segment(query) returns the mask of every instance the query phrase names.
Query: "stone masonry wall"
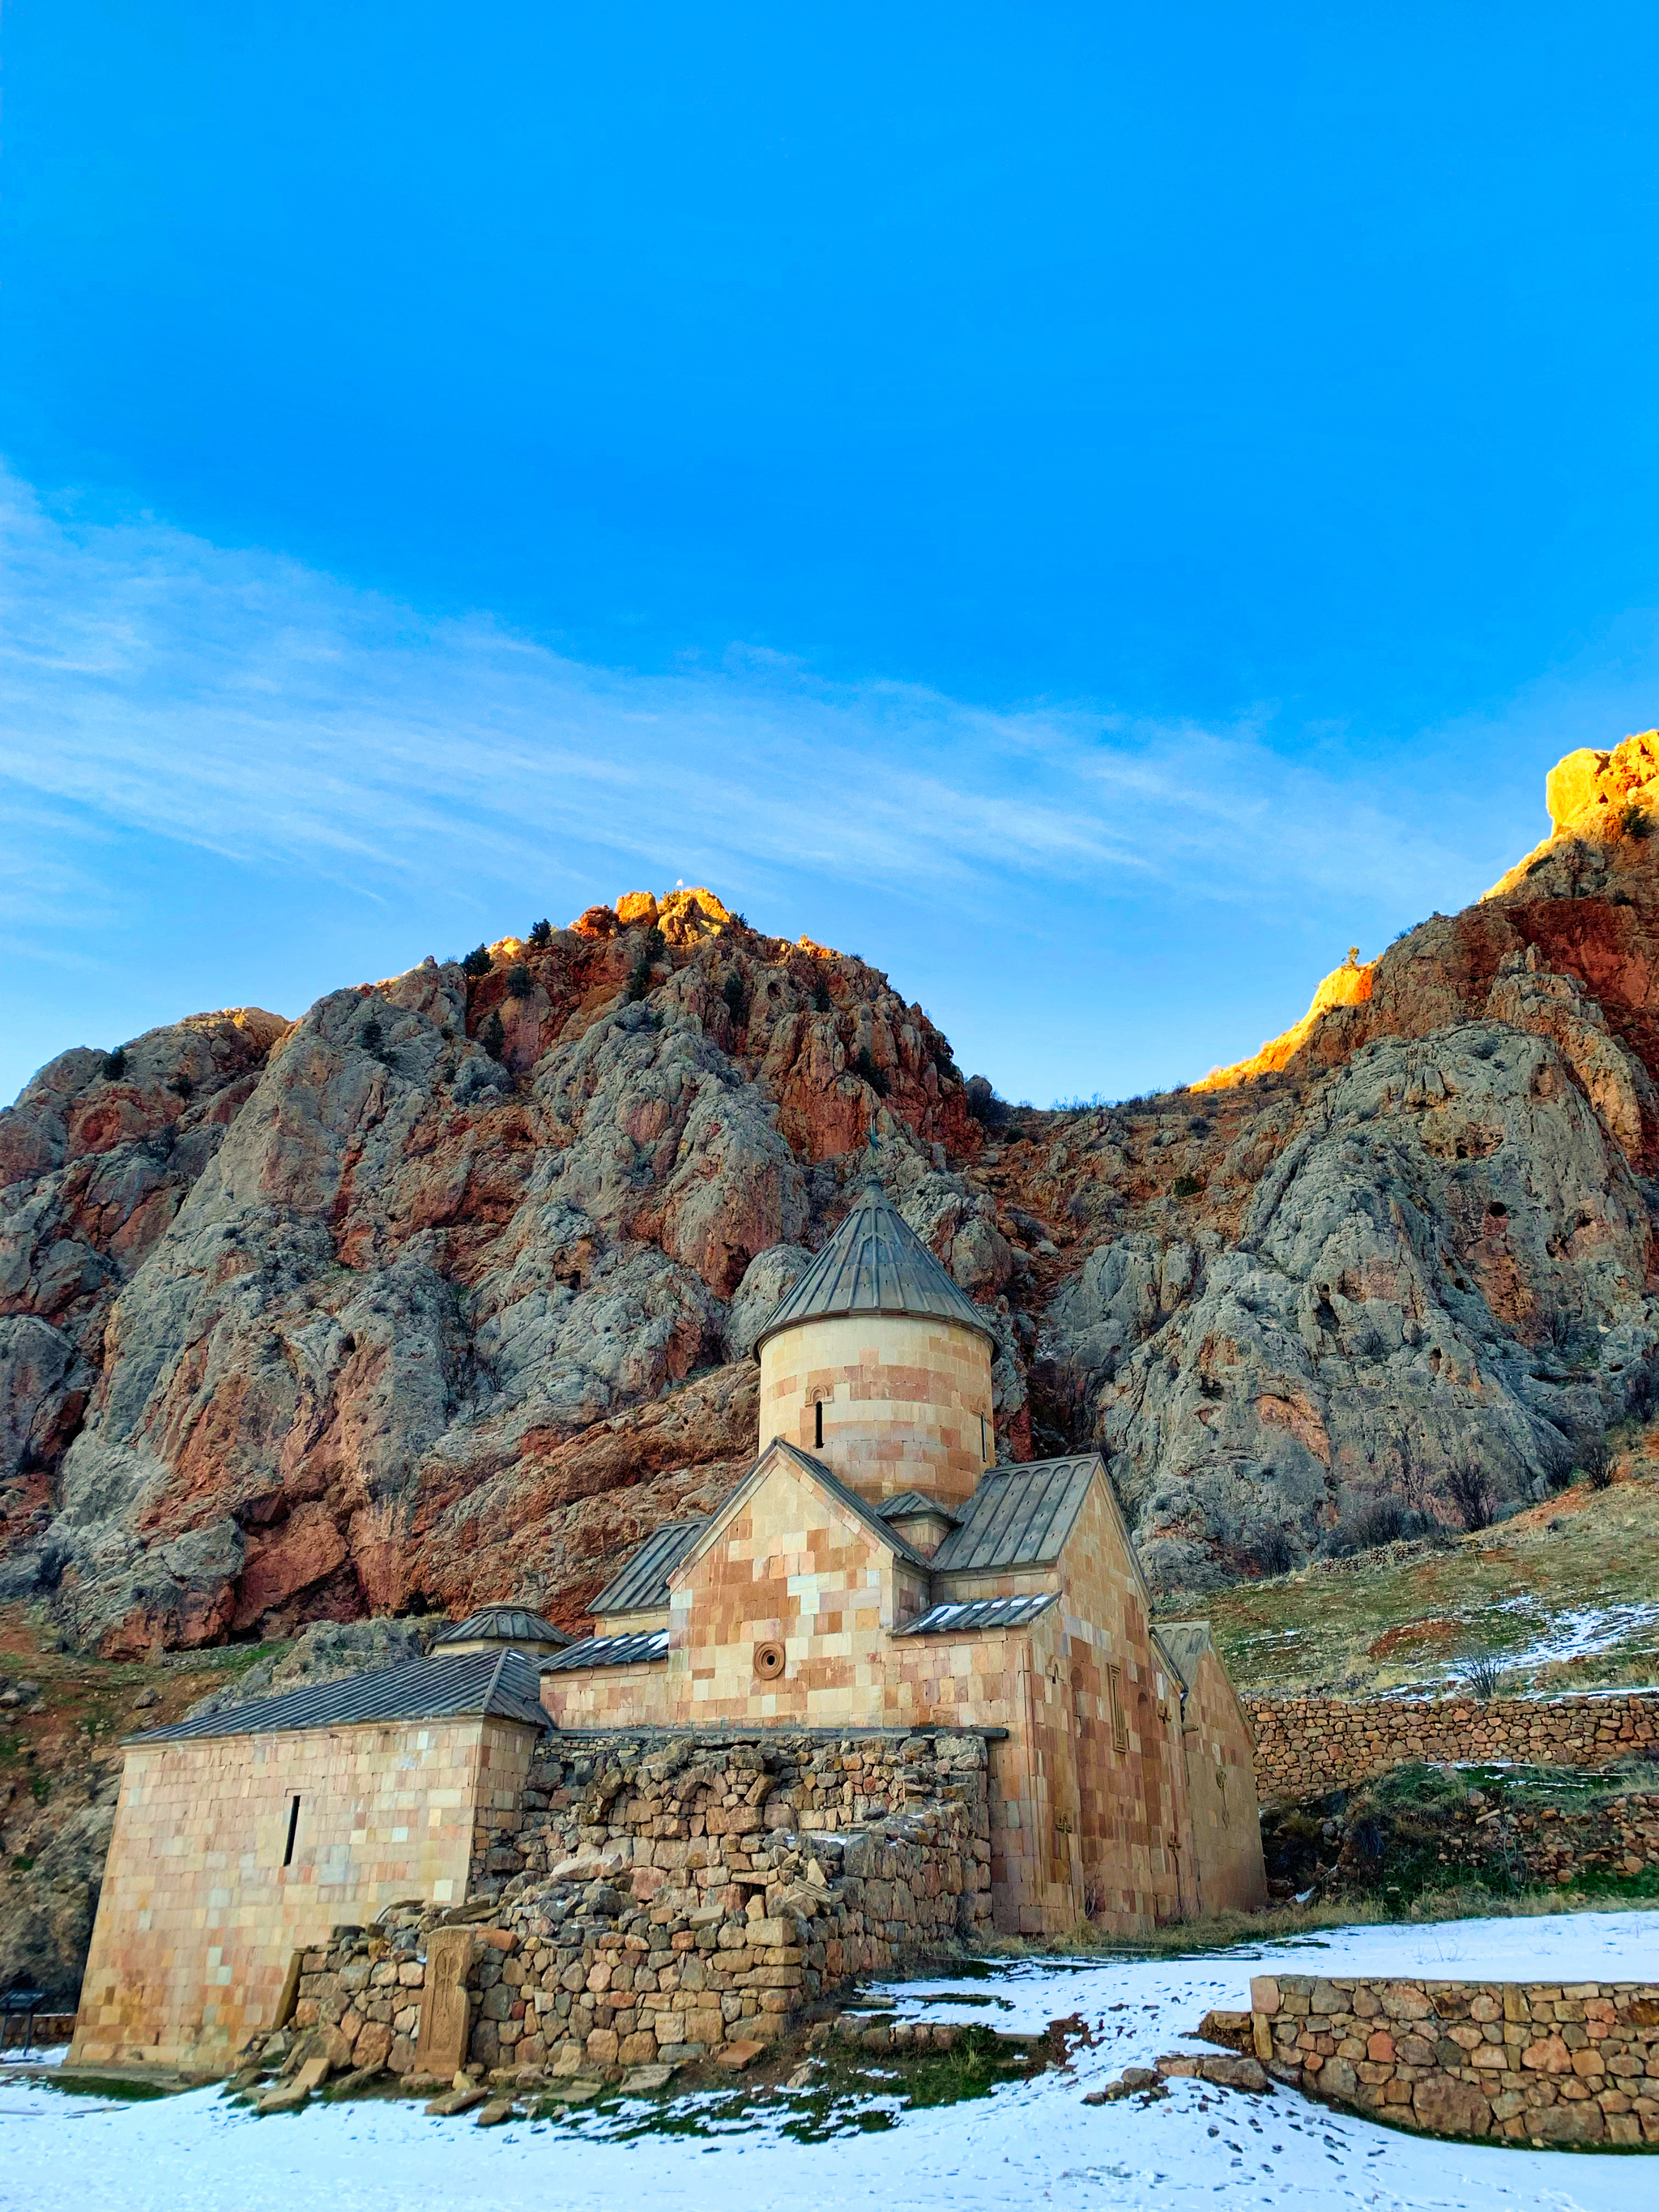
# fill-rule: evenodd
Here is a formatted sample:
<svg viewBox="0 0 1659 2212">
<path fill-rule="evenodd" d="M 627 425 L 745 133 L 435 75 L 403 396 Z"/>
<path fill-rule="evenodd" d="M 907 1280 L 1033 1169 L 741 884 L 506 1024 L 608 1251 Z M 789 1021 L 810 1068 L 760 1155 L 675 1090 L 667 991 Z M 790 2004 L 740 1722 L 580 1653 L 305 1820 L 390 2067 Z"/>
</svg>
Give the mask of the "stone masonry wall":
<svg viewBox="0 0 1659 2212">
<path fill-rule="evenodd" d="M 1553 1699 L 1363 1700 L 1245 1697 L 1242 1702 L 1255 1734 L 1257 1790 L 1263 1803 L 1290 1803 L 1355 1784 L 1407 1762 L 1519 1762 L 1595 1768 L 1634 1752 L 1659 1751 L 1659 1691 Z"/>
<path fill-rule="evenodd" d="M 860 1973 L 878 1972 L 988 1927 L 989 1872 L 984 1847 L 986 1747 L 980 1736 L 890 1735 L 838 1739 L 801 1735 L 764 1744 L 632 1735 L 550 1743 L 533 1763 L 521 1820 L 479 1832 L 474 1869 L 483 1900 L 453 1911 L 393 1907 L 374 1929 L 337 1928 L 328 1945 L 295 1957 L 281 2039 L 252 2039 L 267 2060 L 325 2062 L 321 2072 L 381 2069 L 414 2077 L 430 2057 L 419 2044 L 433 1936 L 471 1925 L 469 2057 L 492 2072 L 573 2074 L 750 2051 L 776 2038 L 802 2008 Z M 795 1826 L 804 1806 L 836 1819 L 815 1832 Z"/>
<path fill-rule="evenodd" d="M 990 1348 L 973 1330 L 941 1319 L 862 1315 L 815 1322 L 781 1332 L 762 1348 L 758 1433 L 763 1447 L 778 1436 L 818 1457 L 860 1494 L 874 1501 L 915 1486 L 954 1507 L 964 1504 L 982 1477 L 996 1450 Z M 823 1444 L 817 1444 L 815 1405 L 823 1403 Z"/>
<path fill-rule="evenodd" d="M 494 1918 L 515 1938 L 515 1950 L 488 1960 L 472 2055 L 488 2064 L 635 2064 L 706 2055 L 724 2043 L 772 2040 L 795 2011 L 837 1984 L 989 1927 L 990 1879 L 986 1742 L 978 1735 L 803 1732 L 762 1741 L 638 1735 L 550 1740 L 532 1762 L 520 1820 L 478 1835 L 473 1894 L 499 1885 Z"/>
<path fill-rule="evenodd" d="M 1251 1980 L 1251 2030 L 1255 2052 L 1276 2078 L 1340 2104 L 1431 2133 L 1546 2143 L 1633 2145 L 1659 2142 L 1659 1984 L 1634 1982 L 1535 1984 L 1279 1977 Z"/>
<path fill-rule="evenodd" d="M 464 1899 L 478 1805 L 518 1806 L 533 1732 L 523 1724 L 465 1718 L 133 1744 L 129 1749 L 80 2005 L 74 2055 L 77 2062 L 212 2065 L 228 2062 L 249 2030 L 270 2025 L 294 1953 L 325 1944 L 337 1922 L 368 1922 L 388 1905 L 416 1894 L 443 1905 Z"/>
</svg>

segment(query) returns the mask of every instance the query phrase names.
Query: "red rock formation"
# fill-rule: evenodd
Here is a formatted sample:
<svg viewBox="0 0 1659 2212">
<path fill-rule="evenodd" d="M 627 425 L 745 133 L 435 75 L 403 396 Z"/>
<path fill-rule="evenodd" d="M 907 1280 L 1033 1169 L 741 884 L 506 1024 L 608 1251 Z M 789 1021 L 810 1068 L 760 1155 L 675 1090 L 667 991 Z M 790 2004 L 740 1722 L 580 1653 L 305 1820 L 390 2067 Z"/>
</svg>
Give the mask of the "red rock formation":
<svg viewBox="0 0 1659 2212">
<path fill-rule="evenodd" d="M 204 1018 L 130 1047 L 118 1073 L 91 1050 L 64 1054 L 0 1121 L 8 1175 L 6 1311 L 14 1435 L 3 1507 L 12 1542 L 7 1588 L 49 1590 L 67 1626 L 113 1654 L 430 1602 L 463 1606 L 516 1587 L 568 1613 L 655 1511 L 736 1474 L 753 1439 L 750 1368 L 725 1363 L 726 1310 L 752 1261 L 834 1219 L 848 1155 L 876 1122 L 915 1174 L 979 1140 L 945 1041 L 863 964 L 759 936 L 702 890 L 590 910 L 575 929 L 498 942 L 479 977 L 430 963 L 387 983 L 333 994 L 291 1028 L 270 1017 Z M 971 1205 L 942 1222 L 959 1242 Z M 156 1165 L 158 1134 L 178 1172 Z"/>
<path fill-rule="evenodd" d="M 720 1495 L 753 1443 L 752 1340 L 761 1317 L 838 1218 L 871 1128 L 904 1212 L 994 1322 L 1000 1443 L 1015 1459 L 1100 1443 L 1156 1575 L 1174 1584 L 1261 1570 L 1328 1544 L 1378 1498 L 1443 1521 L 1468 1470 L 1493 1504 L 1538 1496 L 1655 1387 L 1659 1321 L 1645 1177 L 1659 1160 L 1659 846 L 1646 836 L 1646 738 L 1557 778 L 1557 833 L 1475 908 L 1431 920 L 1321 994 L 1308 1018 L 1229 1085 L 1085 1113 L 1015 1113 L 989 1146 L 943 1037 L 872 969 L 818 944 L 762 936 L 703 888 L 590 908 L 571 928 L 499 939 L 477 977 L 451 963 L 329 995 L 290 1028 L 268 1015 L 204 1016 L 132 1044 L 120 1069 L 84 1048 L 55 1060 L 0 1120 L 6 1208 L 0 1227 L 0 1595 L 45 1598 L 70 1633 L 112 1653 L 517 1595 L 569 1625 L 640 1532 Z"/>
</svg>

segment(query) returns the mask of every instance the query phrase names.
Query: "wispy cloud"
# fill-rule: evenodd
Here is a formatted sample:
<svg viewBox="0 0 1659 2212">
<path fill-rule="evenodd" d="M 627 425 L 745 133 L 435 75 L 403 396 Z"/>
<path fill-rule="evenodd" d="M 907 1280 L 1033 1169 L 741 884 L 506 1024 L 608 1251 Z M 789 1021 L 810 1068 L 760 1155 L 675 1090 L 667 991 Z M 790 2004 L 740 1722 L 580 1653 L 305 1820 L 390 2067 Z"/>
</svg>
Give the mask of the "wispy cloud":
<svg viewBox="0 0 1659 2212">
<path fill-rule="evenodd" d="M 734 648 L 723 668 L 659 675 L 584 665 L 483 619 L 437 623 L 271 554 L 228 551 L 151 520 L 84 528 L 51 514 L 15 477 L 1 477 L 0 794 L 44 827 L 65 805 L 112 827 L 163 836 L 254 866 L 297 867 L 389 891 L 444 859 L 498 878 L 564 862 L 572 884 L 591 885 L 596 852 L 653 881 L 691 871 L 731 884 L 830 870 L 869 884 L 977 901 L 988 878 L 1127 890 L 1160 883 L 1220 901 L 1319 890 L 1437 896 L 1468 863 L 1440 835 L 1360 787 L 1280 758 L 1247 720 L 1219 730 L 1147 723 L 1087 705 L 1038 703 L 1002 712 L 892 683 L 831 684 L 773 654 Z M 72 892 L 73 865 L 45 857 L 7 886 L 13 926 Z"/>
</svg>

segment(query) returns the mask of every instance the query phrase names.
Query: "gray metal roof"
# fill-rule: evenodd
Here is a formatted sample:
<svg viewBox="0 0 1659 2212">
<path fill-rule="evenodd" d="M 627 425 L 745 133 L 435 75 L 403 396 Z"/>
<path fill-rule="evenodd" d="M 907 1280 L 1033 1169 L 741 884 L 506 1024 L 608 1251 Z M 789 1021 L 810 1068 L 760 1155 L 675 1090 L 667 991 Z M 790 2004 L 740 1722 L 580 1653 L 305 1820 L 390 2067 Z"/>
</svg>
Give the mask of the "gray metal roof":
<svg viewBox="0 0 1659 2212">
<path fill-rule="evenodd" d="M 665 1630 L 586 1638 L 542 1663 L 542 1674 L 604 1666 L 623 1665 L 667 1659 L 670 1632 Z"/>
<path fill-rule="evenodd" d="M 875 1509 L 880 1517 L 890 1522 L 926 1514 L 942 1519 L 953 1526 L 957 1524 L 960 1516 L 942 1502 L 911 1488 L 884 1501 Z"/>
<path fill-rule="evenodd" d="M 550 1642 L 564 1646 L 575 1639 L 526 1607 L 505 1603 L 483 1607 L 461 1622 L 447 1627 L 433 1639 L 433 1650 L 453 1642 L 489 1638 L 508 1644 Z"/>
<path fill-rule="evenodd" d="M 543 1729 L 551 1724 L 540 1702 L 538 1666 L 519 1651 L 507 1650 L 410 1662 L 394 1668 L 363 1673 L 144 1732 L 131 1741 L 144 1744 L 193 1739 L 296 1731 L 375 1721 L 409 1721 L 478 1716 L 514 1720 Z"/>
<path fill-rule="evenodd" d="M 592 1603 L 591 1610 L 595 1616 L 613 1613 L 665 1607 L 669 1604 L 668 1575 L 708 1524 L 705 1517 L 663 1523 L 635 1551 L 611 1583 Z"/>
<path fill-rule="evenodd" d="M 1059 1555 L 1093 1477 L 1103 1465 L 1097 1454 L 995 1469 L 987 1474 L 963 1509 L 962 1522 L 945 1538 L 931 1563 L 935 1573 L 995 1571 L 1048 1564 Z"/>
<path fill-rule="evenodd" d="M 1059 1601 L 1055 1593 L 1043 1593 L 1033 1595 L 988 1599 L 961 1603 L 938 1604 L 915 1620 L 894 1632 L 903 1635 L 942 1635 L 1024 1626 Z"/>
<path fill-rule="evenodd" d="M 995 1346 L 996 1340 L 987 1319 L 890 1204 L 873 1176 L 863 1185 L 851 1209 L 828 1244 L 776 1308 L 756 1340 L 756 1353 L 774 1334 L 803 1322 L 860 1314 L 885 1314 L 937 1317 L 974 1329 Z"/>
</svg>

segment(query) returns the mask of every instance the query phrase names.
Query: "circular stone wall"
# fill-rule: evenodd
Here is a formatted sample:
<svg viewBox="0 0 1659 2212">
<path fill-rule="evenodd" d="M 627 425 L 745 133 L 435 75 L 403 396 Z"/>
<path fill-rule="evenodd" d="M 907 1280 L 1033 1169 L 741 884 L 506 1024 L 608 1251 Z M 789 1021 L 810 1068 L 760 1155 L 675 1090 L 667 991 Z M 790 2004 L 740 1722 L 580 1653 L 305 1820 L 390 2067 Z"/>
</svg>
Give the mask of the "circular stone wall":
<svg viewBox="0 0 1659 2212">
<path fill-rule="evenodd" d="M 840 1479 L 872 1504 L 911 1488 L 956 1507 L 966 1500 L 994 1457 L 990 1345 L 975 1330 L 941 1319 L 872 1314 L 811 1320 L 781 1331 L 761 1347 L 760 1447 L 779 1437 L 820 1458 Z"/>
</svg>

